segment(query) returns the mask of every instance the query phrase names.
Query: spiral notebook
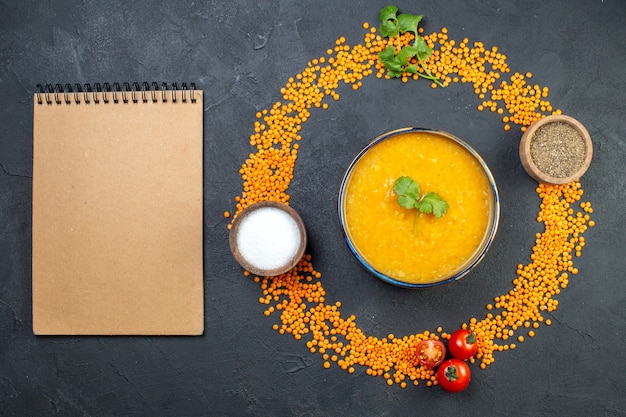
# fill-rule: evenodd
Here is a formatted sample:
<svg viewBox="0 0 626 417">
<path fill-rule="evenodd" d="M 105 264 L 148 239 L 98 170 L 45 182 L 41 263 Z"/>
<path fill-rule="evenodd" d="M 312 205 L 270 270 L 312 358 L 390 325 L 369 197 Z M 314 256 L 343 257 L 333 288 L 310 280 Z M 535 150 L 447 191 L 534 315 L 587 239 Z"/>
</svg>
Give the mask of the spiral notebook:
<svg viewBox="0 0 626 417">
<path fill-rule="evenodd" d="M 192 84 L 112 84 L 39 86 L 33 97 L 32 305 L 34 333 L 38 335 L 198 335 L 203 333 L 204 317 L 203 309 L 202 130 L 202 92 Z"/>
</svg>

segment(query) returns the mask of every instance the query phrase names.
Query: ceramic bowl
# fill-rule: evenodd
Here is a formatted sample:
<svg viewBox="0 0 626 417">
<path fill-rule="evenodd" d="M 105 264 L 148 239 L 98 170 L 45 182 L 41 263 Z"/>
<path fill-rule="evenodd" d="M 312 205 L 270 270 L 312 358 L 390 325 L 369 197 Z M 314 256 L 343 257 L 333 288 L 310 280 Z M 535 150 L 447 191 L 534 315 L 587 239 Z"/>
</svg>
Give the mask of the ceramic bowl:
<svg viewBox="0 0 626 417">
<path fill-rule="evenodd" d="M 578 120 L 566 115 L 551 115 L 543 118 L 530 125 L 520 140 L 519 149 L 520 159 L 525 170 L 532 178 L 539 182 L 549 184 L 565 184 L 578 179 L 586 172 L 590 165 L 593 153 L 593 148 L 591 138 L 587 130 Z M 535 162 L 532 155 L 531 148 L 532 143 L 538 130 L 552 123 L 562 123 L 572 127 L 580 136 L 584 143 L 584 155 L 577 169 L 572 174 L 561 177 L 554 176 L 542 171 Z"/>
<path fill-rule="evenodd" d="M 260 276 L 275 276 L 287 272 L 296 266 L 303 256 L 307 245 L 307 235 L 305 225 L 299 214 L 291 207 L 278 202 L 264 201 L 250 205 L 240 212 L 234 220 L 229 235 L 229 243 L 231 251 L 236 261 L 246 270 L 253 274 Z M 274 224 L 257 224 L 256 227 L 264 233 L 246 237 L 249 241 L 248 245 L 262 246 L 262 250 L 268 258 L 274 259 L 264 265 L 258 265 L 250 261 L 252 257 L 240 248 L 241 243 L 238 239 L 242 225 L 252 214 L 265 209 L 279 210 L 293 220 L 295 233 L 291 236 L 282 236 L 289 238 L 293 237 L 295 249 L 291 248 L 285 254 L 285 247 L 280 244 L 281 236 L 273 236 L 277 231 L 273 230 Z"/>
<path fill-rule="evenodd" d="M 337 207 L 340 227 L 347 245 L 349 249 L 357 260 L 369 273 L 386 282 L 400 287 L 413 289 L 434 287 L 455 281 L 465 276 L 476 267 L 485 256 L 496 234 L 499 222 L 500 212 L 499 194 L 494 178 L 484 161 L 476 151 L 468 144 L 454 135 L 438 130 L 411 127 L 396 130 L 380 135 L 363 148 L 353 159 L 346 170 L 339 189 Z M 435 282 L 420 283 L 408 282 L 382 272 L 371 265 L 354 242 L 350 230 L 350 226 L 347 222 L 346 210 L 347 190 L 355 167 L 365 155 L 380 144 L 397 136 L 412 132 L 424 132 L 438 136 L 454 143 L 466 150 L 469 154 L 478 164 L 489 184 L 489 192 L 492 198 L 489 209 L 487 225 L 480 243 L 470 256 L 452 273 L 439 279 Z"/>
</svg>

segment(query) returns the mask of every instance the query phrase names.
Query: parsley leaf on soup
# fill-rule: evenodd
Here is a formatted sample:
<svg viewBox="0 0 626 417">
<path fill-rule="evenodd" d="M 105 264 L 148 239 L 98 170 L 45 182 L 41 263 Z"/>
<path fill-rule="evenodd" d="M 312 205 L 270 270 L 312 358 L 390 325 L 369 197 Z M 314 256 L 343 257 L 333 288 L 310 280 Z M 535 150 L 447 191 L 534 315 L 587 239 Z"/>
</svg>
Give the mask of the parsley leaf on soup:
<svg viewBox="0 0 626 417">
<path fill-rule="evenodd" d="M 424 194 L 416 208 L 423 213 L 430 213 L 434 214 L 436 218 L 440 218 L 446 213 L 449 206 L 447 202 L 441 198 L 438 194 L 433 192 L 428 193 Z"/>
<path fill-rule="evenodd" d="M 409 209 L 415 208 L 416 203 L 419 199 L 420 191 L 418 183 L 414 181 L 408 176 L 402 176 L 395 181 L 393 188 L 394 193 L 398 195 L 398 203 L 403 207 Z"/>
<path fill-rule="evenodd" d="M 434 192 L 430 192 L 420 195 L 420 188 L 418 183 L 408 176 L 402 176 L 395 180 L 393 187 L 394 193 L 398 196 L 397 201 L 400 206 L 409 210 L 416 209 L 415 220 L 415 230 L 417 230 L 417 220 L 420 213 L 429 214 L 433 214 L 437 218 L 441 217 L 447 212 L 449 205 L 440 195 Z"/>
</svg>

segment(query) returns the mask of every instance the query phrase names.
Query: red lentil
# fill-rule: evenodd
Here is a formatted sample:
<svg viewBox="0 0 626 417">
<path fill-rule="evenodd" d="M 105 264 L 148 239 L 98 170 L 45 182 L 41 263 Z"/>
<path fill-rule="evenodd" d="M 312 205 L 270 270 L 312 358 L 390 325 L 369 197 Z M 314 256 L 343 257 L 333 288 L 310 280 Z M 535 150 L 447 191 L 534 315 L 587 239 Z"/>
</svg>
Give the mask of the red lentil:
<svg viewBox="0 0 626 417">
<path fill-rule="evenodd" d="M 310 352 L 322 355 L 324 369 L 334 365 L 353 374 L 356 366 L 364 367 L 367 375 L 383 377 L 389 385 L 398 384 L 404 389 L 411 380 L 416 387 L 423 380 L 426 386 L 437 386 L 435 371 L 420 365 L 415 354 L 417 343 L 427 339 L 449 339 L 450 333 L 438 327 L 434 333 L 427 330 L 412 335 L 379 337 L 367 335 L 357 325 L 355 315 L 342 315 L 340 302 L 330 303 L 321 281 L 321 273 L 315 270 L 308 254 L 289 272 L 274 277 L 253 277 L 260 284 L 262 292 L 259 302 L 268 307 L 263 311 L 266 316 L 278 315 L 280 322 L 271 326 L 281 334 L 290 334 L 297 340 L 304 339 Z M 339 100 L 339 84 L 349 84 L 355 91 L 361 87 L 363 79 L 373 74 L 379 79 L 387 76 L 376 55 L 389 44 L 368 23 L 364 23 L 365 35 L 362 43 L 350 47 L 343 36 L 322 57 L 311 60 L 302 72 L 289 79 L 281 92 L 283 100 L 266 109 L 256 112 L 253 133 L 248 139 L 257 152 L 250 154 L 239 171 L 243 182 L 243 193 L 235 198 L 236 208 L 233 218 L 247 206 L 258 201 L 271 200 L 290 204 L 288 191 L 298 154 L 301 127 L 311 116 L 311 107 L 328 108 L 330 100 Z M 564 185 L 538 185 L 536 191 L 541 201 L 536 219 L 545 229 L 537 233 L 529 264 L 517 266 L 512 289 L 486 304 L 487 314 L 481 319 L 473 317 L 461 326 L 472 329 L 477 334 L 478 352 L 470 361 L 483 369 L 495 361 L 494 353 L 516 349 L 516 343 L 507 343 L 522 329 L 540 327 L 540 323 L 551 325 L 551 320 L 543 318 L 558 308 L 557 295 L 569 285 L 569 276 L 580 272 L 573 265 L 573 253 L 578 257 L 584 246 L 583 232 L 596 223 L 588 218 L 592 211 L 590 202 L 579 203 L 580 211 L 573 208 L 583 195 L 581 184 L 577 181 Z M 471 84 L 474 92 L 482 101 L 476 108 L 480 111 L 489 110 L 500 115 L 506 131 L 515 123 L 523 129 L 549 112 L 559 113 L 546 100 L 549 88 L 526 84 L 533 74 L 513 73 L 508 81 L 500 79 L 511 71 L 498 47 L 487 48 L 480 42 L 470 43 L 467 38 L 457 42 L 449 38 L 446 29 L 423 36 L 434 52 L 425 65 L 446 85 L 459 82 Z M 408 33 L 400 37 L 403 45 L 411 43 L 412 35 Z M 420 78 L 404 74 L 403 82 Z M 515 339 L 521 343 L 526 339 L 520 333 Z M 534 330 L 525 333 L 533 338 Z"/>
</svg>

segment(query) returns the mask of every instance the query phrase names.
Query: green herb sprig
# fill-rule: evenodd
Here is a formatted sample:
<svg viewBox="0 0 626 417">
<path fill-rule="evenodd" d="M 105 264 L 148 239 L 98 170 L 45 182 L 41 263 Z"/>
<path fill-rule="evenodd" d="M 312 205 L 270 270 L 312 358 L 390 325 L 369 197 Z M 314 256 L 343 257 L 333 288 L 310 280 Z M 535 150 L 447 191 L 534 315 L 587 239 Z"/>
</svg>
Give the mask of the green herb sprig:
<svg viewBox="0 0 626 417">
<path fill-rule="evenodd" d="M 422 37 L 418 34 L 418 26 L 424 15 L 402 14 L 398 14 L 398 8 L 394 5 L 389 5 L 381 9 L 379 17 L 381 22 L 380 29 L 381 35 L 390 38 L 397 37 L 397 41 L 399 51 L 396 55 L 396 48 L 390 45 L 378 54 L 380 61 L 386 66 L 388 77 L 395 78 L 401 77 L 403 73 L 411 73 L 432 81 L 443 88 L 445 85 L 426 68 L 425 63 L 432 55 L 433 51 Z M 413 33 L 415 37 L 412 45 L 401 47 L 400 38 L 400 34 L 407 32 Z M 415 57 L 422 70 L 423 71 L 419 71 L 417 64 L 410 63 L 411 58 Z"/>
<path fill-rule="evenodd" d="M 394 182 L 393 189 L 394 193 L 398 196 L 397 200 L 400 206 L 407 209 L 417 209 L 414 229 L 417 230 L 417 221 L 419 213 L 434 214 L 436 218 L 440 218 L 447 212 L 449 205 L 438 193 L 431 192 L 420 194 L 420 188 L 417 182 L 408 176 L 401 176 Z"/>
</svg>

